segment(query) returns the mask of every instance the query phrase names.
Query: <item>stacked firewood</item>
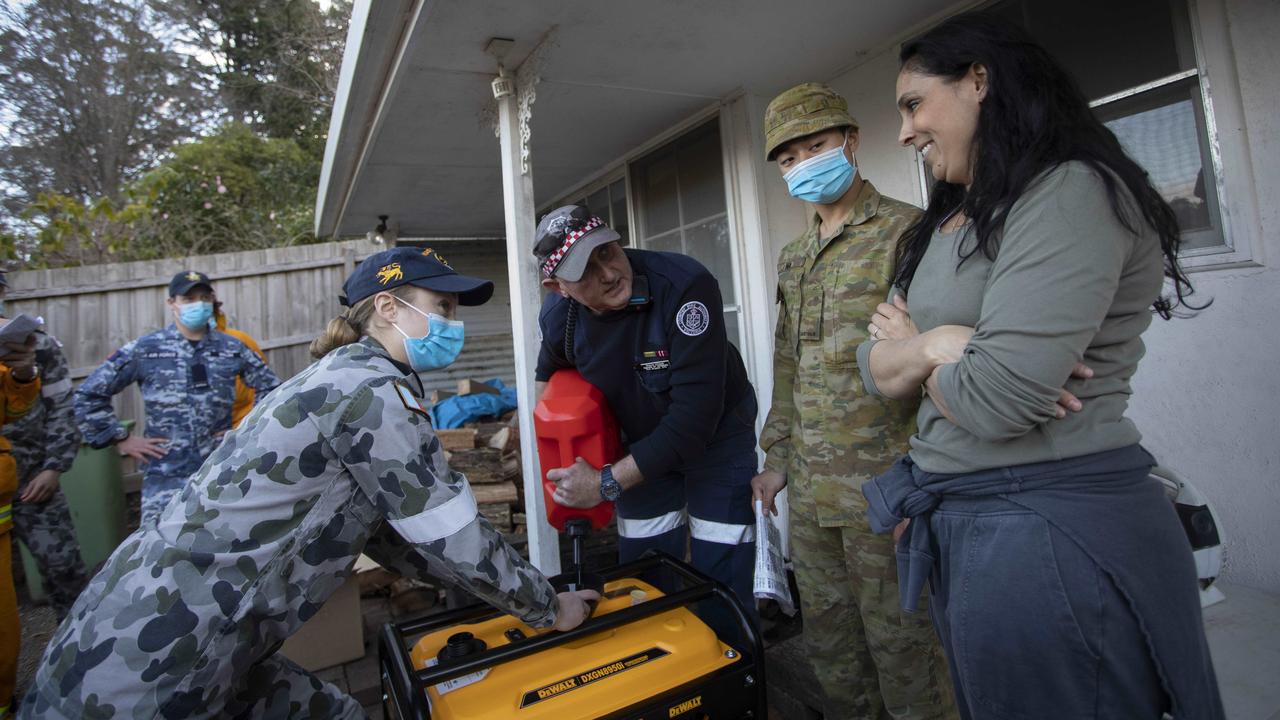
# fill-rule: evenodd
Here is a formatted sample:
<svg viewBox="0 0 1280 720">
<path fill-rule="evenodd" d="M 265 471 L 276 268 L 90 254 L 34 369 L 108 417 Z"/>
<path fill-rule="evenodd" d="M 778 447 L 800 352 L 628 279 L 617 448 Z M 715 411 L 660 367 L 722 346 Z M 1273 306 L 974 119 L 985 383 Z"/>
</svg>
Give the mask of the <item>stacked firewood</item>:
<svg viewBox="0 0 1280 720">
<path fill-rule="evenodd" d="M 516 414 L 512 411 L 499 418 L 473 422 L 457 429 L 437 429 L 436 433 L 448 455 L 450 468 L 467 476 L 481 513 L 495 528 L 509 536 L 515 535 L 522 541 L 525 535 L 525 524 L 519 430 Z M 492 386 L 469 379 L 458 380 L 456 394 L 498 393 Z M 436 391 L 431 399 L 433 404 L 456 393 Z"/>
<path fill-rule="evenodd" d="M 439 430 L 435 431 L 447 453 L 450 468 L 467 476 L 481 514 L 497 529 L 505 534 L 525 532 L 522 496 L 521 465 L 519 446 L 519 430 L 515 416 L 512 412 L 509 417 L 497 421 L 472 423 L 463 428 Z"/>
</svg>

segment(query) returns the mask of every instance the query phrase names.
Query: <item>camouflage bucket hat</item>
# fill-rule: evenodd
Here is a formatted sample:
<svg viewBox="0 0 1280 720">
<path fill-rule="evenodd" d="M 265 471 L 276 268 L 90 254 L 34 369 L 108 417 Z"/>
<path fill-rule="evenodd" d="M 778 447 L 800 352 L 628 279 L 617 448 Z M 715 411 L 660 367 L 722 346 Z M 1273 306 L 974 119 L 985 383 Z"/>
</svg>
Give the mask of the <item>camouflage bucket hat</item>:
<svg viewBox="0 0 1280 720">
<path fill-rule="evenodd" d="M 783 144 L 800 137 L 836 127 L 851 126 L 856 130 L 858 123 L 849 115 L 847 101 L 828 86 L 820 83 L 802 83 L 783 92 L 772 100 L 766 110 L 764 122 L 766 141 L 766 160 L 772 161 L 774 152 Z"/>
</svg>

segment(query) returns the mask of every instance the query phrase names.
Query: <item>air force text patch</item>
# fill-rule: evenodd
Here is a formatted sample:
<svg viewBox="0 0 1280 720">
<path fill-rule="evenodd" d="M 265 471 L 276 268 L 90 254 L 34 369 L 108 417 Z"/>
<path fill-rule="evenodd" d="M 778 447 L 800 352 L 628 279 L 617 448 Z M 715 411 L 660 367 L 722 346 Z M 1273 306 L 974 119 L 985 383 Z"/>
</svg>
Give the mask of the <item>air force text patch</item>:
<svg viewBox="0 0 1280 720">
<path fill-rule="evenodd" d="M 710 315 L 705 305 L 698 301 L 692 301 L 684 304 L 677 313 L 676 322 L 678 329 L 687 336 L 696 337 L 706 332 L 710 324 Z"/>
</svg>

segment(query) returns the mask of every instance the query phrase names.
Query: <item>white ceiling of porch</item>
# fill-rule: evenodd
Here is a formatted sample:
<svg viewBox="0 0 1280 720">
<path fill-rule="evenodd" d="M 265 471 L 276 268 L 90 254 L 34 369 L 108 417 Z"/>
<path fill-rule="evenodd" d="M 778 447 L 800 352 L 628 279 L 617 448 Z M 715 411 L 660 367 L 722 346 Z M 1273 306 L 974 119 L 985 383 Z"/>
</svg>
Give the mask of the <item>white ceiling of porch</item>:
<svg viewBox="0 0 1280 720">
<path fill-rule="evenodd" d="M 742 88 L 766 97 L 805 79 L 830 79 L 900 34 L 951 4 L 951 0 L 790 0 L 427 0 L 426 14 L 379 117 L 376 101 L 387 79 L 388 56 L 407 21 L 409 0 L 371 0 L 373 7 L 352 81 L 346 112 L 340 118 L 320 192 L 318 228 L 321 235 L 362 235 L 387 214 L 406 237 L 503 235 L 499 145 L 484 110 L 493 105 L 490 84 L 497 67 L 484 48 L 491 37 L 514 38 L 507 67 L 516 68 L 553 26 L 555 41 L 546 56 L 533 107 L 531 155 L 536 202 L 541 205 L 673 125 Z"/>
</svg>

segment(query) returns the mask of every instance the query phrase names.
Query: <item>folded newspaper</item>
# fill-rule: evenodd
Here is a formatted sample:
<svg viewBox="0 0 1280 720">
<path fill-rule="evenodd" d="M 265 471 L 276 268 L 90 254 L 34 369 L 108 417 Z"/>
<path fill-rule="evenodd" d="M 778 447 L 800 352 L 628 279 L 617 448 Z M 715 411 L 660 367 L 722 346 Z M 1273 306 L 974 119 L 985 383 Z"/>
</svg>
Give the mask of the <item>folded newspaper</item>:
<svg viewBox="0 0 1280 720">
<path fill-rule="evenodd" d="M 773 522 L 771 515 L 763 510 L 762 501 L 756 499 L 754 503 L 756 522 L 756 556 L 753 593 L 756 598 L 776 600 L 783 612 L 789 616 L 795 614 L 796 610 L 791 593 L 782 552 L 782 541 L 780 531 Z"/>
<path fill-rule="evenodd" d="M 32 334 L 41 327 L 42 323 L 37 319 L 25 314 L 19 314 L 0 327 L 0 356 L 8 355 L 8 351 L 4 346 L 8 344 L 21 345 L 25 343 Z"/>
</svg>

